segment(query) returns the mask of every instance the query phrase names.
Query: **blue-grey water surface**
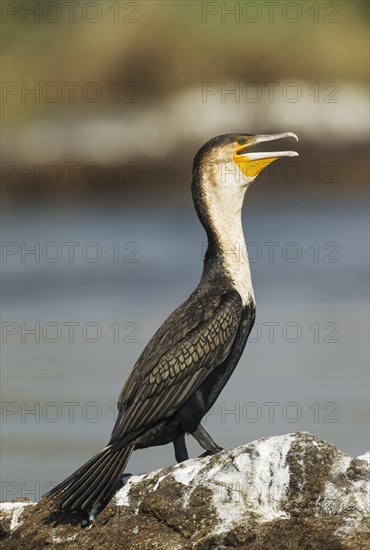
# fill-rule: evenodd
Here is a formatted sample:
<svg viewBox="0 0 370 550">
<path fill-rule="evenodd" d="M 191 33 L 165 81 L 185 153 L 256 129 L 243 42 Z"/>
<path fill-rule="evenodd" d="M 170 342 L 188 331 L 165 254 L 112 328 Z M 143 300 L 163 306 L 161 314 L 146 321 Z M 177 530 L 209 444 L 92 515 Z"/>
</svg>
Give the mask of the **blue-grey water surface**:
<svg viewBox="0 0 370 550">
<path fill-rule="evenodd" d="M 174 307 L 186 299 L 200 278 L 205 236 L 189 202 L 183 207 L 176 205 L 125 208 L 108 205 L 77 207 L 9 209 L 3 220 L 2 351 L 2 499 L 23 495 L 37 500 L 45 489 L 64 478 L 106 443 L 113 425 L 116 399 L 125 379 L 149 338 Z M 300 205 L 269 202 L 246 205 L 244 225 L 250 253 L 257 306 L 257 323 L 241 361 L 204 425 L 221 446 L 230 447 L 272 434 L 307 431 L 334 443 L 343 451 L 357 456 L 368 449 L 368 211 L 364 203 L 327 202 Z M 134 453 L 127 470 L 137 474 L 175 462 L 171 445 Z M 188 438 L 190 454 L 197 456 L 202 450 Z M 26 252 L 39 247 L 36 254 Z"/>
</svg>

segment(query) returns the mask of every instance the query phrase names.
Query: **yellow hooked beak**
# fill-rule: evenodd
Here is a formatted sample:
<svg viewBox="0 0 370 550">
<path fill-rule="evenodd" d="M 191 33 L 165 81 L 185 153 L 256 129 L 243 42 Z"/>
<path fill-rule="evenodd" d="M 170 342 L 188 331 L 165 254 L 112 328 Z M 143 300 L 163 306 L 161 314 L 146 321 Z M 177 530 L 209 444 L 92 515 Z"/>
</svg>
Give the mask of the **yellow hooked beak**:
<svg viewBox="0 0 370 550">
<path fill-rule="evenodd" d="M 233 156 L 234 161 L 238 167 L 246 177 L 253 179 L 265 168 L 274 161 L 281 157 L 290 157 L 299 156 L 296 151 L 253 152 L 247 152 L 251 147 L 257 144 L 289 137 L 293 137 L 298 143 L 298 139 L 297 135 L 291 132 L 286 132 L 286 133 L 266 135 L 242 136 L 238 139 Z"/>
</svg>

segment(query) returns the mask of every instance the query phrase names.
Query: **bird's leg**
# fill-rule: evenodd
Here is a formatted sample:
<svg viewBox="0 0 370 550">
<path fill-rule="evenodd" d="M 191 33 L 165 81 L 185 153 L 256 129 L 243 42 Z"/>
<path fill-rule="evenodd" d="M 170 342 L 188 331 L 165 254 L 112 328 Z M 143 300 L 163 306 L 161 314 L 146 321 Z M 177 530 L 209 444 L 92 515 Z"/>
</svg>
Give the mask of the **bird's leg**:
<svg viewBox="0 0 370 550">
<path fill-rule="evenodd" d="M 178 463 L 186 460 L 189 458 L 185 442 L 185 434 L 183 433 L 182 435 L 173 441 L 175 453 L 175 457 Z"/>
<path fill-rule="evenodd" d="M 192 434 L 193 436 L 204 449 L 207 451 L 201 455 L 201 457 L 205 456 L 212 455 L 223 450 L 222 448 L 215 443 L 211 437 L 206 431 L 200 423 L 196 430 Z"/>
</svg>

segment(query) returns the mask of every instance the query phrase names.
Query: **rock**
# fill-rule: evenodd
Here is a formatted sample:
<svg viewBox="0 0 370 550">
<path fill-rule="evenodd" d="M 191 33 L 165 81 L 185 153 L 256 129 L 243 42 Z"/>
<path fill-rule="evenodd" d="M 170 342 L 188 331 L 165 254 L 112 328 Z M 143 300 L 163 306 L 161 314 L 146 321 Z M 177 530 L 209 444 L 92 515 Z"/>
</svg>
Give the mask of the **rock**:
<svg viewBox="0 0 370 550">
<path fill-rule="evenodd" d="M 368 549 L 368 490 L 370 453 L 359 458 L 352 458 L 342 453 L 332 444 L 318 439 L 307 433 L 297 433 L 266 438 L 209 457 L 194 459 L 144 475 L 131 477 L 103 512 L 85 528 L 81 524 L 81 518 L 74 515 L 67 517 L 53 511 L 49 504 L 33 505 L 26 501 L 0 504 L 0 515 L 2 526 L 2 548 L 24 550 L 54 546 L 59 549 L 100 550 L 121 548 L 125 550 L 151 549 L 172 550 L 203 550 L 237 548 L 252 550 L 268 549 L 331 550 Z"/>
</svg>

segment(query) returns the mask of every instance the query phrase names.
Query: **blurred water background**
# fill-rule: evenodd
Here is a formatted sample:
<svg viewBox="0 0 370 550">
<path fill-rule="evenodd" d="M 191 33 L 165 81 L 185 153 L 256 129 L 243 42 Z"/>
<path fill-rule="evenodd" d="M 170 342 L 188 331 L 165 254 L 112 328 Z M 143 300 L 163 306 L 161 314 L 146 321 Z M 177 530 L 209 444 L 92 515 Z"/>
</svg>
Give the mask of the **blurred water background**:
<svg viewBox="0 0 370 550">
<path fill-rule="evenodd" d="M 61 20 L 49 21 L 59 13 L 50 3 L 10 2 L 3 15 L 2 162 L 2 272 L 1 305 L 2 330 L 1 371 L 2 423 L 1 498 L 24 496 L 37 500 L 42 493 L 70 473 L 107 442 L 115 419 L 115 399 L 141 350 L 167 315 L 193 291 L 201 274 L 205 235 L 191 204 L 190 185 L 192 158 L 204 141 L 219 133 L 294 131 L 299 134 L 299 145 L 286 144 L 301 154 L 295 161 L 281 160 L 259 178 L 248 192 L 243 215 L 257 303 L 257 324 L 234 375 L 204 422 L 217 443 L 227 448 L 269 435 L 305 430 L 337 444 L 344 451 L 356 456 L 368 450 L 369 218 L 368 207 L 367 2 L 329 3 L 279 2 L 273 20 L 265 10 L 254 23 L 252 2 L 234 2 L 236 16 L 226 16 L 216 2 L 152 2 L 77 2 L 73 16 L 63 8 Z M 135 452 L 127 470 L 138 474 L 175 462 L 172 448 L 168 446 Z M 198 445 L 189 438 L 191 455 L 201 454 Z M 101 98 L 92 102 L 86 94 L 102 90 Z M 27 12 L 26 6 L 35 5 L 36 16 Z M 246 253 L 236 245 L 235 254 Z"/>
</svg>

